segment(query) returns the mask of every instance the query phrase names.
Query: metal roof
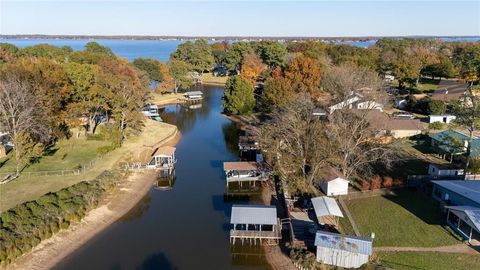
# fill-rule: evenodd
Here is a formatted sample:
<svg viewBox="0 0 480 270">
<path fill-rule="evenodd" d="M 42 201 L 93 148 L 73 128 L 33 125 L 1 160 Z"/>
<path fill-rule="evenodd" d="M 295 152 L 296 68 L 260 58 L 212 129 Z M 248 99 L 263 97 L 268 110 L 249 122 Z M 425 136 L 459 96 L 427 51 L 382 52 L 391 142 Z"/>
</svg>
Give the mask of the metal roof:
<svg viewBox="0 0 480 270">
<path fill-rule="evenodd" d="M 202 96 L 203 94 L 203 92 L 199 91 L 191 91 L 189 92 L 185 92 L 184 95 L 191 96 Z"/>
<path fill-rule="evenodd" d="M 255 205 L 233 205 L 232 208 L 231 219 L 230 224 L 252 224 L 273 225 L 277 225 L 277 211 L 275 206 Z"/>
<path fill-rule="evenodd" d="M 320 197 L 312 198 L 311 200 L 317 217 L 326 216 L 334 216 L 343 217 L 343 215 L 335 199 L 325 196 Z"/>
<path fill-rule="evenodd" d="M 480 231 L 480 208 L 469 206 L 446 206 L 445 208 L 451 209 L 451 210 L 463 212 L 468 218 L 471 222 L 471 223 L 479 233 Z"/>
<path fill-rule="evenodd" d="M 156 152 L 155 152 L 153 156 L 171 156 L 175 153 L 176 149 L 175 147 L 169 146 L 161 146 L 163 147 L 159 147 Z"/>
<path fill-rule="evenodd" d="M 349 252 L 370 255 L 372 254 L 372 240 L 368 238 L 352 236 L 345 235 L 323 231 L 317 231 L 315 239 L 315 246 L 327 248 L 332 249 L 348 251 Z"/>
<path fill-rule="evenodd" d="M 449 180 L 451 181 L 444 180 L 440 180 L 431 182 L 451 191 L 468 199 L 476 203 L 480 204 L 480 181 L 470 180 Z"/>
</svg>

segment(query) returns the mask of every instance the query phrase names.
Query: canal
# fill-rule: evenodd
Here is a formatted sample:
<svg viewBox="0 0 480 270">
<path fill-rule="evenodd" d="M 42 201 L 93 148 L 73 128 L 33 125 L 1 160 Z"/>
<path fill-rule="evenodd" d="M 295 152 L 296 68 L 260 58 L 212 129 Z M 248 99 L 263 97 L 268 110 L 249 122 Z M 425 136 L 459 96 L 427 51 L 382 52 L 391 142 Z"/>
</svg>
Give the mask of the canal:
<svg viewBox="0 0 480 270">
<path fill-rule="evenodd" d="M 91 240 L 56 266 L 55 269 L 166 269 L 270 269 L 258 249 L 252 252 L 261 256 L 251 256 L 233 255 L 229 241 L 229 221 L 231 205 L 235 203 L 248 203 L 248 200 L 259 201 L 259 197 L 238 199 L 225 199 L 225 182 L 222 169 L 223 161 L 239 160 L 236 145 L 238 131 L 233 123 L 221 115 L 221 100 L 223 93 L 223 87 L 201 86 L 204 96 L 201 108 L 191 109 L 179 105 L 167 106 L 162 113 L 162 118 L 167 122 L 177 125 L 183 136 L 177 146 L 177 156 L 176 177 L 170 189 L 159 189 L 154 186 L 144 198 L 128 214 Z"/>
</svg>

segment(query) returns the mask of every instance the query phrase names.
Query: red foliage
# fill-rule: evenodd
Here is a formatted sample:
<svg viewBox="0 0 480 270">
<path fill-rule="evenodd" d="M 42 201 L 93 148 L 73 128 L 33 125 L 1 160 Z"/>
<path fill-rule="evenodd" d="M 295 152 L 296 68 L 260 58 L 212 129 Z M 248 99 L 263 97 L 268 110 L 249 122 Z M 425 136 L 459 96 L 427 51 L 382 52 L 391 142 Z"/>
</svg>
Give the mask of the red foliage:
<svg viewBox="0 0 480 270">
<path fill-rule="evenodd" d="M 393 186 L 400 186 L 404 184 L 405 183 L 405 179 L 402 177 L 395 177 L 397 178 L 393 179 Z"/>
<path fill-rule="evenodd" d="M 362 181 L 361 184 L 361 190 L 364 191 L 368 191 L 370 188 L 370 183 L 366 181 Z"/>
<path fill-rule="evenodd" d="M 277 78 L 278 78 L 282 77 L 283 73 L 282 75 L 282 71 L 280 67 L 276 67 L 273 71 L 272 73 L 272 77 L 276 79 Z"/>
<path fill-rule="evenodd" d="M 380 189 L 381 187 L 382 180 L 380 176 L 379 175 L 375 175 L 372 179 L 370 189 L 371 187 L 371 191 L 372 190 Z"/>
<path fill-rule="evenodd" d="M 384 188 L 388 188 L 392 187 L 393 183 L 393 180 L 391 176 L 387 176 L 383 177 L 383 182 L 382 184 Z"/>
</svg>

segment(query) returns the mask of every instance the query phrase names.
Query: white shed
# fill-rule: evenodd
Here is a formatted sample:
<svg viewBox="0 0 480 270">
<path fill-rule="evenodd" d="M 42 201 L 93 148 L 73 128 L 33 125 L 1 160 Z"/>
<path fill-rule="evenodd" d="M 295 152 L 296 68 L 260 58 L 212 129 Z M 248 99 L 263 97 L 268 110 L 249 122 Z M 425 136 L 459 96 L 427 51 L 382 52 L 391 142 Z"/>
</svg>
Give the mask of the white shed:
<svg viewBox="0 0 480 270">
<path fill-rule="evenodd" d="M 372 240 L 368 238 L 359 237 L 344 235 L 323 231 L 317 231 L 315 239 L 315 245 L 317 248 L 317 261 L 325 264 L 348 268 L 358 268 L 369 261 L 369 257 L 372 253 Z"/>
<path fill-rule="evenodd" d="M 453 164 L 429 164 L 428 173 L 431 176 L 437 177 L 448 176 L 463 176 L 464 174 L 464 167 L 463 165 Z"/>
<path fill-rule="evenodd" d="M 327 196 L 331 196 L 344 195 L 348 194 L 348 190 L 349 180 L 345 179 L 343 175 L 335 169 L 331 167 L 327 167 L 322 170 L 320 182 L 320 188 Z"/>
<path fill-rule="evenodd" d="M 428 119 L 428 123 L 433 123 L 437 122 L 449 124 L 451 122 L 456 119 L 456 116 L 452 115 L 429 115 Z"/>
</svg>

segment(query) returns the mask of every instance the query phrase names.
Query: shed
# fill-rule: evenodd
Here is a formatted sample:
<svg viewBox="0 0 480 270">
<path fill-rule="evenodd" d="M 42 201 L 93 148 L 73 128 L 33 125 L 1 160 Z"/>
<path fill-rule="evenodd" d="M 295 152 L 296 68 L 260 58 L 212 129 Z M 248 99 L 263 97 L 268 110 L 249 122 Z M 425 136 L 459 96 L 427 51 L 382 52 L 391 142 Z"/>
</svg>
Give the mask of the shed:
<svg viewBox="0 0 480 270">
<path fill-rule="evenodd" d="M 429 175 L 437 178 L 440 177 L 463 177 L 464 175 L 464 166 L 460 164 L 429 164 L 428 173 Z"/>
<path fill-rule="evenodd" d="M 449 115 L 445 114 L 446 115 L 429 115 L 428 119 L 428 123 L 433 123 L 438 122 L 448 124 L 457 118 L 453 115 Z"/>
<path fill-rule="evenodd" d="M 323 231 L 317 231 L 315 239 L 315 245 L 317 248 L 317 261 L 325 264 L 348 268 L 358 268 L 369 261 L 369 256 L 372 255 L 372 240 L 368 238 L 345 235 Z"/>
<path fill-rule="evenodd" d="M 311 199 L 315 213 L 320 224 L 327 224 L 336 226 L 338 223 L 338 217 L 343 217 L 343 214 L 335 199 L 330 197 L 324 196 L 316 197 Z"/>
<path fill-rule="evenodd" d="M 326 167 L 321 171 L 320 186 L 321 190 L 328 196 L 344 195 L 348 194 L 348 190 L 349 180 L 345 179 L 342 174 L 332 167 Z"/>
</svg>

